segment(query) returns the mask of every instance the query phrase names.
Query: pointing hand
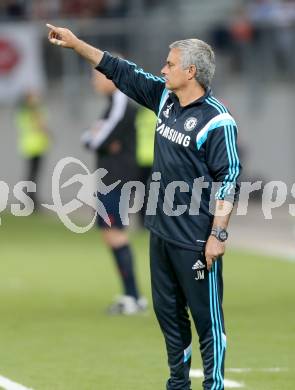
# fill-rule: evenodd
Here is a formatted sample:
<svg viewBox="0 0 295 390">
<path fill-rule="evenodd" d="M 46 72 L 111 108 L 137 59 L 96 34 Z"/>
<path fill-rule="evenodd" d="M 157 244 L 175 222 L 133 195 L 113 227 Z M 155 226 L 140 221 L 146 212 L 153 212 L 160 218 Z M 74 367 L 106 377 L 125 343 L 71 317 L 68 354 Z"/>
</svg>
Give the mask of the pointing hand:
<svg viewBox="0 0 295 390">
<path fill-rule="evenodd" d="M 73 50 L 79 41 L 79 40 L 70 30 L 66 28 L 56 27 L 50 24 L 46 24 L 46 25 L 50 30 L 48 36 L 49 41 L 53 44 L 67 48 L 72 48 Z"/>
</svg>

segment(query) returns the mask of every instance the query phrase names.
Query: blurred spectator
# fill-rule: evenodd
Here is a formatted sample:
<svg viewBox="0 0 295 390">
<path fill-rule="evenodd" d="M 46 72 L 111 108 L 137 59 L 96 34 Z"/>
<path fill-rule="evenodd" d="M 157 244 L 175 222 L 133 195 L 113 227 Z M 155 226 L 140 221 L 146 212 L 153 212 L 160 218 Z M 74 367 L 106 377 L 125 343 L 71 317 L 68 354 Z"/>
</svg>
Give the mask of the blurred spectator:
<svg viewBox="0 0 295 390">
<path fill-rule="evenodd" d="M 227 23 L 214 26 L 211 34 L 213 46 L 224 54 L 229 56 L 232 60 L 233 70 L 247 74 L 250 72 L 255 79 L 261 81 L 266 79 L 283 78 L 289 79 L 294 76 L 295 68 L 295 56 L 294 52 L 295 38 L 295 0 L 283 0 L 279 1 L 269 0 L 253 0 L 237 8 Z"/>
<path fill-rule="evenodd" d="M 141 106 L 137 112 L 135 124 L 136 126 L 136 157 L 137 163 L 139 167 L 139 176 L 140 180 L 145 186 L 146 191 L 145 194 L 145 200 L 144 205 L 141 209 L 139 214 L 140 220 L 140 225 L 143 226 L 149 189 L 148 188 L 148 180 L 150 176 L 154 157 L 154 137 L 157 118 L 153 112 L 145 107 Z"/>
<path fill-rule="evenodd" d="M 233 19 L 230 24 L 229 29 L 231 40 L 233 53 L 234 67 L 236 70 L 245 71 L 247 70 L 247 62 L 250 56 L 249 50 L 253 39 L 253 28 L 246 11 L 243 7 L 239 7 Z"/>
<path fill-rule="evenodd" d="M 1 19 L 14 20 L 24 19 L 27 15 L 27 2 L 24 0 L 1 0 L 0 7 L 0 15 Z"/>
<path fill-rule="evenodd" d="M 101 216 L 97 216 L 97 224 L 102 232 L 103 239 L 112 252 L 118 273 L 122 283 L 123 293 L 108 309 L 109 314 L 135 314 L 145 310 L 147 303 L 145 298 L 140 297 L 135 272 L 133 255 L 127 233 L 124 228 L 119 207 L 122 185 L 127 182 L 138 178 L 135 150 L 135 121 L 136 109 L 127 96 L 117 89 L 113 82 L 94 69 L 93 74 L 93 83 L 95 90 L 108 98 L 108 105 L 103 118 L 93 124 L 90 130 L 83 135 L 82 140 L 88 148 L 95 152 L 97 160 L 97 168 L 105 168 L 109 172 L 104 179 L 104 184 L 109 186 L 119 180 L 121 184 L 104 196 L 98 187 L 98 199 L 104 206 L 110 220 L 111 227 Z"/>
<path fill-rule="evenodd" d="M 29 8 L 30 16 L 31 18 L 36 20 L 57 18 L 61 16 L 61 0 L 49 0 L 51 1 L 43 0 L 31 0 L 30 5 L 30 10 Z"/>
<path fill-rule="evenodd" d="M 105 11 L 106 6 L 107 2 L 106 0 L 62 0 L 62 12 L 64 16 L 87 17 L 97 17 L 102 15 Z"/>
<path fill-rule="evenodd" d="M 134 0 L 52 0 L 1 0 L 0 5 L 0 18 L 8 20 L 21 19 L 29 19 L 38 20 L 42 19 L 63 18 L 71 17 L 72 18 L 81 18 L 112 17 L 114 18 L 127 16 L 134 8 L 138 3 Z M 149 9 L 163 3 L 165 0 L 142 0 L 141 5 L 142 9 Z"/>
<path fill-rule="evenodd" d="M 280 75 L 287 74 L 289 76 L 294 75 L 294 55 L 295 31 L 295 4 L 294 0 L 283 0 L 279 1 L 269 0 L 256 0 L 251 2 L 248 8 L 249 18 L 254 27 L 255 35 L 255 43 L 259 62 L 257 68 L 261 68 L 262 63 L 268 62 L 268 66 L 263 69 L 264 75 L 268 70 L 269 76 L 273 76 L 274 72 Z"/>
<path fill-rule="evenodd" d="M 111 17 L 122 17 L 126 16 L 129 9 L 131 5 L 131 2 L 127 0 L 107 0 L 105 6 L 105 11 L 104 16 Z"/>
<path fill-rule="evenodd" d="M 295 42 L 295 4 L 294 0 L 285 0 L 277 6 L 276 17 L 274 23 L 275 28 L 274 45 L 275 43 L 277 65 L 279 69 L 281 69 L 286 72 L 287 77 L 290 76 L 294 76 L 295 68 L 295 56 L 294 52 Z"/>
<path fill-rule="evenodd" d="M 31 193 L 30 196 L 33 201 L 35 206 L 35 210 L 37 210 L 39 205 L 39 200 L 37 195 L 39 187 L 40 172 L 42 168 L 42 164 L 44 157 L 50 146 L 50 137 L 47 126 L 44 112 L 38 95 L 33 92 L 28 92 L 21 100 L 16 110 L 15 119 L 17 127 L 19 131 L 19 151 L 25 159 L 27 163 L 27 170 L 25 180 L 35 182 L 37 189 L 37 193 Z"/>
</svg>

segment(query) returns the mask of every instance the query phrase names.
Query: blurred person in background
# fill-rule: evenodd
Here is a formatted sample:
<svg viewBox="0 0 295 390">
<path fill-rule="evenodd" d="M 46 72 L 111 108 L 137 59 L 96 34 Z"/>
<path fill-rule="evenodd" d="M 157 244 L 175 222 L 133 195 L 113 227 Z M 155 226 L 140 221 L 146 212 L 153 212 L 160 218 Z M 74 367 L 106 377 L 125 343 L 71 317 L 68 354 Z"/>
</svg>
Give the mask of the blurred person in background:
<svg viewBox="0 0 295 390">
<path fill-rule="evenodd" d="M 235 70 L 246 73 L 249 68 L 249 60 L 251 53 L 251 47 L 253 39 L 253 28 L 245 8 L 240 6 L 239 6 L 233 16 L 229 25 L 229 31 L 231 39 L 231 45 L 233 65 Z"/>
<path fill-rule="evenodd" d="M 123 287 L 123 292 L 108 309 L 108 314 L 116 314 L 131 315 L 144 311 L 148 305 L 145 298 L 140 296 L 135 271 L 134 258 L 127 233 L 122 222 L 119 211 L 119 205 L 122 185 L 127 182 L 138 178 L 138 171 L 136 161 L 135 140 L 136 136 L 135 127 L 136 108 L 126 95 L 117 89 L 113 82 L 109 80 L 101 73 L 93 71 L 92 79 L 95 90 L 107 97 L 108 104 L 103 116 L 91 126 L 90 130 L 81 137 L 84 144 L 96 154 L 97 168 L 105 168 L 109 172 L 104 180 L 107 185 L 121 179 L 120 185 L 106 195 L 99 194 L 99 200 L 103 203 L 111 222 L 111 227 L 98 215 L 97 220 L 97 226 L 101 229 L 103 240 L 112 252 Z"/>
<path fill-rule="evenodd" d="M 41 104 L 40 98 L 38 94 L 32 91 L 28 91 L 19 102 L 15 114 L 15 122 L 18 129 L 18 147 L 21 154 L 25 159 L 27 168 L 25 180 L 34 182 L 36 185 L 36 193 L 31 191 L 30 196 L 34 203 L 35 211 L 39 209 L 39 200 L 37 194 L 39 191 L 40 175 L 44 158 L 49 149 L 51 136 L 48 129 L 45 112 Z"/>
<path fill-rule="evenodd" d="M 37 21 L 41 19 L 52 18 L 58 18 L 62 16 L 62 0 L 49 0 L 51 1 L 43 0 L 31 0 L 28 5 L 28 13 L 29 11 L 30 18 Z"/>
<path fill-rule="evenodd" d="M 62 13 L 64 16 L 77 17 L 79 18 L 83 17 L 87 18 L 88 17 L 93 18 L 102 16 L 105 11 L 106 6 L 109 1 L 103 0 L 61 0 L 62 6 Z"/>
<path fill-rule="evenodd" d="M 204 370 L 203 388 L 224 390 L 224 364 L 226 345 L 226 338 L 222 305 L 223 297 L 222 257 L 225 252 L 225 243 L 228 237 L 227 229 L 234 200 L 238 194 L 239 188 L 238 180 L 241 168 L 237 147 L 237 125 L 225 106 L 213 96 L 210 87 L 215 71 L 215 55 L 208 44 L 198 39 L 188 39 L 174 42 L 169 46 L 170 50 L 162 71 L 163 78 L 145 72 L 134 63 L 120 59 L 98 49 L 77 38 L 70 30 L 47 25 L 50 29 L 48 40 L 53 44 L 74 50 L 115 83 L 118 88 L 139 103 L 155 112 L 158 116 L 155 138 L 155 155 L 152 178 L 157 181 L 153 187 L 157 197 L 156 209 L 146 213 L 145 225 L 150 231 L 150 258 L 151 280 L 154 310 L 165 339 L 170 373 L 166 386 L 167 390 L 191 390 L 190 373 L 192 349 L 192 333 L 188 310 L 190 310 L 199 338 L 200 349 Z M 193 192 L 196 181 L 205 179 L 205 186 L 198 184 L 202 191 L 195 198 Z M 212 194 L 216 200 L 212 211 Z M 196 200 L 198 207 L 191 209 Z M 220 184 L 218 189 L 214 188 L 216 182 Z"/>
<path fill-rule="evenodd" d="M 0 5 L 0 19 L 9 20 L 21 20 L 26 18 L 27 16 L 27 4 L 25 0 L 1 0 Z"/>
<path fill-rule="evenodd" d="M 149 192 L 148 183 L 151 173 L 153 163 L 154 155 L 154 129 L 156 124 L 157 118 L 153 111 L 141 106 L 137 112 L 135 124 L 136 126 L 136 158 L 139 169 L 139 179 L 145 186 L 144 204 L 139 213 L 139 220 L 140 226 L 144 226 L 144 218 L 146 210 L 147 199 L 147 195 Z"/>
<path fill-rule="evenodd" d="M 279 1 L 269 0 L 252 0 L 247 6 L 248 17 L 254 28 L 254 42 L 256 49 L 254 59 L 256 55 L 260 62 L 256 65 L 257 71 L 261 71 L 261 76 L 268 75 L 270 79 L 275 75 L 285 78 L 294 77 L 295 58 L 294 54 L 295 34 L 295 4 L 294 0 L 283 0 Z M 265 63 L 267 63 L 268 67 L 264 67 Z"/>
</svg>

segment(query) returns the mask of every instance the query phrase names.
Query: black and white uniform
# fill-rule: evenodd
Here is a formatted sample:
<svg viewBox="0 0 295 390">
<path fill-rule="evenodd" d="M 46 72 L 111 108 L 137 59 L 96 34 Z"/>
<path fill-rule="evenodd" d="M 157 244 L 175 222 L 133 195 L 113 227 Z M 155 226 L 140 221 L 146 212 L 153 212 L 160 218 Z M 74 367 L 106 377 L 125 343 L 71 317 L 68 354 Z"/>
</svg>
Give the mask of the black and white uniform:
<svg viewBox="0 0 295 390">
<path fill-rule="evenodd" d="M 121 179 L 120 185 L 106 195 L 99 194 L 99 199 L 103 204 L 109 217 L 112 227 L 123 228 L 122 222 L 119 212 L 119 204 L 122 185 L 127 182 L 138 178 L 138 170 L 136 160 L 136 139 L 135 118 L 137 110 L 136 106 L 132 103 L 128 97 L 119 90 L 116 90 L 112 95 L 108 96 L 108 104 L 102 117 L 94 125 L 98 126 L 99 130 L 94 137 L 90 130 L 83 135 L 82 140 L 88 147 L 96 152 L 96 167 L 105 169 L 109 172 L 103 179 L 104 185 L 110 185 Z M 99 215 L 97 221 L 99 227 L 109 227 L 102 218 Z M 113 151 L 112 147 L 116 144 L 117 150 Z"/>
</svg>

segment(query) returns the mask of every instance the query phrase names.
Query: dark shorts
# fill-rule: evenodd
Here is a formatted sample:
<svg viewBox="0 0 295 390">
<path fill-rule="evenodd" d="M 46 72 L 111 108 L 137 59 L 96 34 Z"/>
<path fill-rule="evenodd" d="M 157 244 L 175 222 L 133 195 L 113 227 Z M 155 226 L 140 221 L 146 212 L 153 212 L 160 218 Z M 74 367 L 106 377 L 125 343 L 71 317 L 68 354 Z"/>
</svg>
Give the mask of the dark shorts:
<svg viewBox="0 0 295 390">
<path fill-rule="evenodd" d="M 124 229 L 124 226 L 121 219 L 119 209 L 119 205 L 121 193 L 121 190 L 118 190 L 114 189 L 109 193 L 105 195 L 101 194 L 98 194 L 98 198 L 100 202 L 101 201 L 104 206 L 110 220 L 111 224 L 111 226 L 110 226 L 105 222 L 103 218 L 98 215 L 97 216 L 96 223 L 98 227 L 103 228 L 107 228 L 114 227 L 120 229 Z"/>
</svg>

